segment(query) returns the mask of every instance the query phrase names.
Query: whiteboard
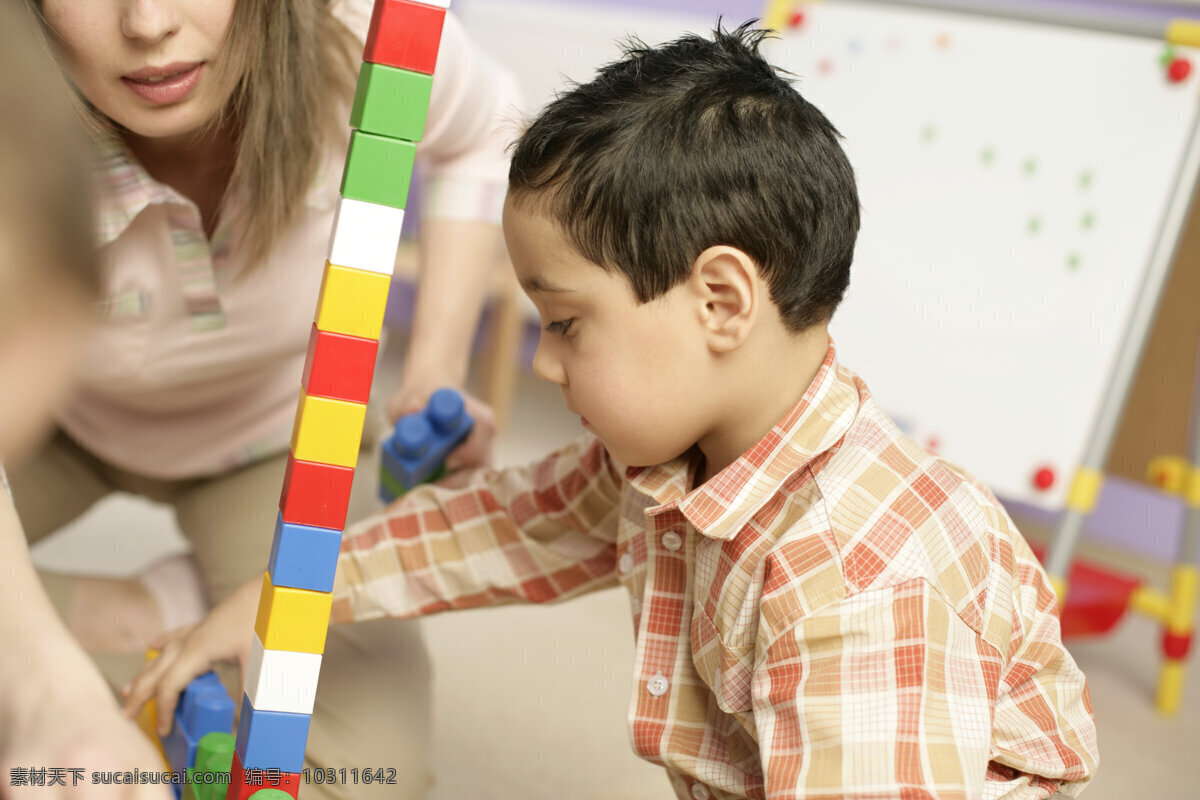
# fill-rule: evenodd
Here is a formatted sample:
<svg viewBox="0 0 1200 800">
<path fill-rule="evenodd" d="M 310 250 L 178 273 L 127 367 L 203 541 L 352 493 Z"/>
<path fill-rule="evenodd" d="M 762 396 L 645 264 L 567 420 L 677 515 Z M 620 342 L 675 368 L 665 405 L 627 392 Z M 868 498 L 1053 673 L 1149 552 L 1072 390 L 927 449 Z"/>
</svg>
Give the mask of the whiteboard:
<svg viewBox="0 0 1200 800">
<path fill-rule="evenodd" d="M 796 75 L 798 88 L 838 126 L 859 181 L 863 222 L 848 294 L 831 327 L 842 361 L 863 376 L 880 404 L 919 443 L 970 469 L 1004 497 L 1052 509 L 1063 507 L 1070 478 L 1079 465 L 1150 254 L 1196 111 L 1197 77 L 1172 84 L 1160 62 L 1165 45 L 1143 38 L 869 3 L 828 2 L 806 5 L 804 24 L 766 47 L 768 58 Z M 522 77 L 534 110 L 568 77 L 586 82 L 598 65 L 619 56 L 613 40 L 631 32 L 652 43 L 710 29 L 715 20 L 652 12 L 505 0 L 471 0 L 464 19 L 476 38 Z M 1057 478 L 1047 490 L 1034 488 L 1033 475 L 1048 468 Z"/>
</svg>

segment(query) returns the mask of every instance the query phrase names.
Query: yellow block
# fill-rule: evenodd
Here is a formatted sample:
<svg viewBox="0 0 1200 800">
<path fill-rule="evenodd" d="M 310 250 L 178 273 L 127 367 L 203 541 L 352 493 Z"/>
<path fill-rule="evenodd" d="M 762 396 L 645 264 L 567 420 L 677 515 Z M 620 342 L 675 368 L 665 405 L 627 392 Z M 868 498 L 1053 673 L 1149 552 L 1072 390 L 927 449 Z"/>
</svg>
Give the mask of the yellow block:
<svg viewBox="0 0 1200 800">
<path fill-rule="evenodd" d="M 265 649 L 322 654 L 326 637 L 332 605 L 332 594 L 292 588 L 274 586 L 268 572 L 264 580 L 255 626 L 255 630 Z"/>
<path fill-rule="evenodd" d="M 1103 475 L 1101 471 L 1088 468 L 1080 468 L 1075 475 L 1067 499 L 1067 507 L 1075 511 L 1085 514 L 1089 513 L 1094 509 L 1103 481 Z"/>
<path fill-rule="evenodd" d="M 1187 19 L 1176 19 L 1167 24 L 1165 39 L 1171 44 L 1193 47 L 1200 47 L 1200 22 Z"/>
<path fill-rule="evenodd" d="M 365 419 L 366 405 L 328 398 L 311 397 L 301 390 L 292 436 L 291 446 L 295 459 L 352 468 L 356 466 Z"/>
<path fill-rule="evenodd" d="M 336 265 L 327 261 L 322 284 L 315 320 L 319 330 L 355 336 L 368 339 L 378 339 L 381 333 L 391 276 Z"/>
<path fill-rule="evenodd" d="M 171 769 L 170 763 L 157 732 L 157 701 L 153 697 L 145 703 L 139 711 L 136 720 L 138 726 L 141 730 L 153 744 L 167 770 Z M 161 652 L 156 649 L 148 649 L 145 654 L 145 662 L 149 662 L 158 657 Z"/>
<path fill-rule="evenodd" d="M 1186 676 L 1186 666 L 1183 661 L 1167 659 L 1161 665 L 1156 700 L 1156 706 L 1159 712 L 1164 715 L 1173 715 L 1178 711 L 1181 703 Z"/>
</svg>

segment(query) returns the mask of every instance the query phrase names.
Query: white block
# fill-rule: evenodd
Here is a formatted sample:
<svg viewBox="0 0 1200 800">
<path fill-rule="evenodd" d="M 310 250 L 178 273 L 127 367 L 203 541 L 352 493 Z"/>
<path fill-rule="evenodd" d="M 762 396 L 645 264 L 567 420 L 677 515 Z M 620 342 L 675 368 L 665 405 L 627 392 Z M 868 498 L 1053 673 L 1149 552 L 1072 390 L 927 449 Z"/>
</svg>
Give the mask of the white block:
<svg viewBox="0 0 1200 800">
<path fill-rule="evenodd" d="M 254 710 L 265 711 L 312 714 L 322 658 L 321 654 L 266 650 L 256 633 L 253 640 L 245 681 L 245 692 Z"/>
<path fill-rule="evenodd" d="M 449 8 L 451 4 L 451 0 L 412 0 L 421 4 L 444 8 Z"/>
<path fill-rule="evenodd" d="M 336 265 L 389 275 L 393 272 L 404 216 L 404 210 L 342 197 L 338 200 L 327 257 L 330 262 Z"/>
</svg>

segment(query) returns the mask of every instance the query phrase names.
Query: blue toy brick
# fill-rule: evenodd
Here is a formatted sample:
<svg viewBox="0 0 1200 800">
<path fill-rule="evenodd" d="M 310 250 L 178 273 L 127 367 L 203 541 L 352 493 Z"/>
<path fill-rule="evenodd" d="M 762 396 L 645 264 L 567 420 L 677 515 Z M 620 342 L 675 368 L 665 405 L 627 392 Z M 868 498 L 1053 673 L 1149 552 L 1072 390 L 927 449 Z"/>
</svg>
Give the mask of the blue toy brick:
<svg viewBox="0 0 1200 800">
<path fill-rule="evenodd" d="M 381 455 L 381 468 L 401 487 L 407 490 L 431 478 L 442 465 L 445 459 L 470 433 L 473 421 L 466 411 L 462 396 L 454 389 L 440 389 L 432 395 L 424 411 L 406 415 L 397 421 L 393 435 L 384 442 Z M 393 487 L 383 487 L 380 495 L 391 494 Z"/>
<path fill-rule="evenodd" d="M 274 585 L 323 592 L 332 592 L 342 531 L 332 529 L 284 522 L 281 512 L 277 520 L 268 566 Z"/>
<path fill-rule="evenodd" d="M 253 708 L 248 697 L 244 695 L 237 733 L 235 749 L 245 769 L 276 769 L 289 773 L 300 773 L 303 767 L 310 717 L 306 714 L 260 711 Z"/>
<path fill-rule="evenodd" d="M 184 690 L 174 715 L 174 723 L 169 734 L 162 738 L 163 749 L 173 770 L 181 772 L 193 766 L 198 745 L 201 738 L 211 732 L 229 733 L 233 728 L 234 704 L 215 673 L 209 672 L 195 678 Z"/>
</svg>

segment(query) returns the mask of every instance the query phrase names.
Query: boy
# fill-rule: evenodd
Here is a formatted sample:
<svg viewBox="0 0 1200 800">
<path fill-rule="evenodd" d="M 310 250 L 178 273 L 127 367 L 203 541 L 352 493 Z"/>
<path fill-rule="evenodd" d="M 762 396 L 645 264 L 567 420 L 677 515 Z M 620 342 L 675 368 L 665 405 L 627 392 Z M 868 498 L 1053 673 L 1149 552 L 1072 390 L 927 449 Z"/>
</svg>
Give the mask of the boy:
<svg viewBox="0 0 1200 800">
<path fill-rule="evenodd" d="M 633 746 L 642 757 L 664 765 L 679 798 L 1039 798 L 1078 795 L 1096 768 L 1095 732 L 1084 678 L 1060 642 L 1055 598 L 1039 565 L 992 495 L 970 478 L 917 447 L 877 408 L 864 384 L 837 362 L 826 323 L 845 292 L 859 220 L 854 178 L 832 126 L 757 54 L 764 33 L 744 27 L 653 48 L 641 46 L 549 105 L 515 147 L 503 227 L 516 272 L 545 324 L 533 369 L 558 386 L 588 435 L 528 468 L 476 473 L 463 489 L 421 488 L 346 535 L 335 591 L 334 621 L 414 615 L 503 603 L 556 601 L 620 583 L 630 592 L 638 641 L 629 722 Z M 220 629 L 206 623 L 181 650 L 192 667 L 243 648 L 244 641 L 214 645 Z M 252 583 L 227 617 L 244 637 L 260 587 Z M 157 689 L 163 704 L 189 675 L 176 674 Z"/>
</svg>

